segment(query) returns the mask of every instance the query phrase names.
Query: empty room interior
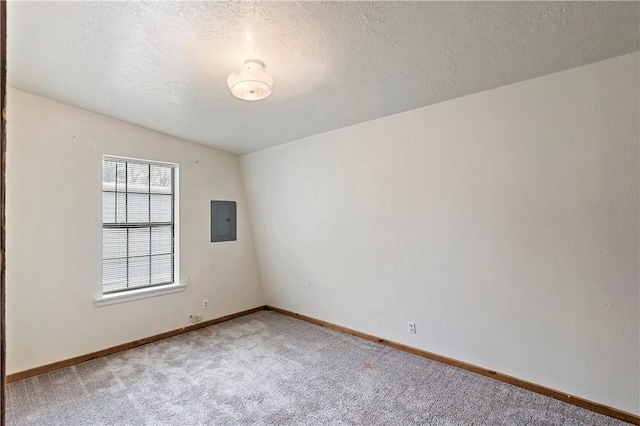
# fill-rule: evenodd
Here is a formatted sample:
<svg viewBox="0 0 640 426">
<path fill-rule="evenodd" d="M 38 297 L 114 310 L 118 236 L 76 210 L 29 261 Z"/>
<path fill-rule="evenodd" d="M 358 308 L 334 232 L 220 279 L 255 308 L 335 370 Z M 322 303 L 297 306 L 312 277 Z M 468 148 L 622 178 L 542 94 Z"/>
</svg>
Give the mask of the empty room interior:
<svg viewBox="0 0 640 426">
<path fill-rule="evenodd" d="M 7 124 L 6 145 L 6 425 L 144 425 L 327 424 L 376 425 L 640 425 L 640 2 L 25 2 L 6 3 Z"/>
</svg>

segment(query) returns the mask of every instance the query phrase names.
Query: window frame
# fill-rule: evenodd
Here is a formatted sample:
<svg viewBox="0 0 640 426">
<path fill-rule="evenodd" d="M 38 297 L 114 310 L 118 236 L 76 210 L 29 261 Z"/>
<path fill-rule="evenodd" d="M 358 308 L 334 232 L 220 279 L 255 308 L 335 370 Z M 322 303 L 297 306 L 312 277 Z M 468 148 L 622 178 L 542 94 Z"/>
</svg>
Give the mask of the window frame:
<svg viewBox="0 0 640 426">
<path fill-rule="evenodd" d="M 100 197 L 103 197 L 104 189 L 104 160 L 111 160 L 121 162 L 148 165 L 170 166 L 172 170 L 172 194 L 173 198 L 172 209 L 173 219 L 172 223 L 173 255 L 173 281 L 171 282 L 138 286 L 110 292 L 104 292 L 104 273 L 102 269 L 104 265 L 104 238 L 100 239 L 101 266 L 99 295 L 94 300 L 96 305 L 100 306 L 177 292 L 184 290 L 187 285 L 179 283 L 180 272 L 179 237 L 179 167 L 179 163 L 111 155 L 103 155 L 100 164 Z M 101 198 L 100 206 L 101 226 L 100 232 L 103 234 L 105 227 L 103 212 L 104 204 Z M 137 226 L 118 226 L 116 221 L 106 228 L 132 228 Z M 141 227 L 143 228 L 152 228 L 152 225 Z"/>
</svg>

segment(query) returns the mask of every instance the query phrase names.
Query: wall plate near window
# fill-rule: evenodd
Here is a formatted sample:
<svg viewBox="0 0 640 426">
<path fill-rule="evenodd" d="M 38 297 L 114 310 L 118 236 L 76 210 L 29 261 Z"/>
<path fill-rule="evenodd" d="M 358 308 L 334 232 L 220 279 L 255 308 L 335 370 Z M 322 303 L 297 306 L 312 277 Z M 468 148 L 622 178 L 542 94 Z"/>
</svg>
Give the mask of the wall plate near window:
<svg viewBox="0 0 640 426">
<path fill-rule="evenodd" d="M 236 241 L 236 201 L 211 201 L 211 242 Z"/>
</svg>

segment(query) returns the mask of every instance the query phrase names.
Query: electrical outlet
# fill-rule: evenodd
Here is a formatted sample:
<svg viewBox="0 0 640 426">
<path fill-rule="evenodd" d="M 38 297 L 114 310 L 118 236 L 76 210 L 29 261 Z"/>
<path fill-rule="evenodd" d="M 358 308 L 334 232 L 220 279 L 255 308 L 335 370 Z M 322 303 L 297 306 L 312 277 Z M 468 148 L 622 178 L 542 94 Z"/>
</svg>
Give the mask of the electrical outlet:
<svg viewBox="0 0 640 426">
<path fill-rule="evenodd" d="M 415 322 L 413 322 L 409 321 L 408 323 L 407 321 L 408 332 L 412 334 L 416 334 L 416 326 Z"/>
<path fill-rule="evenodd" d="M 209 303 L 208 304 L 208 299 L 204 299 L 206 300 L 203 300 L 202 305 L 203 305 L 203 309 L 208 309 Z"/>
<path fill-rule="evenodd" d="M 201 321 L 202 320 L 202 316 L 201 315 L 193 314 L 189 316 L 190 321 L 195 324 L 196 323 Z"/>
</svg>

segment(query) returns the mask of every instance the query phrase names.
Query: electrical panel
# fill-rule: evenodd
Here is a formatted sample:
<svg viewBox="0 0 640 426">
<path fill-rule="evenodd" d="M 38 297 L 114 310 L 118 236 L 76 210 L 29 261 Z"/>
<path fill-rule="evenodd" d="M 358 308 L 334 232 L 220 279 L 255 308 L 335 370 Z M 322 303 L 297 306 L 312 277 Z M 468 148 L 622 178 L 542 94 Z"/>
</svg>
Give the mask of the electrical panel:
<svg viewBox="0 0 640 426">
<path fill-rule="evenodd" d="M 236 241 L 236 201 L 211 201 L 211 242 Z"/>
</svg>

